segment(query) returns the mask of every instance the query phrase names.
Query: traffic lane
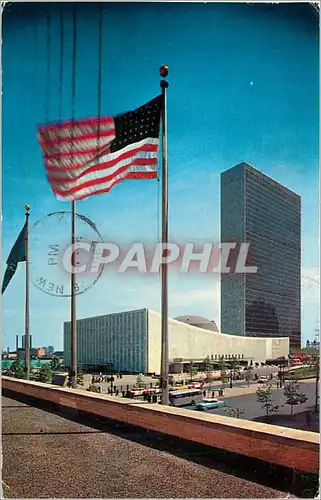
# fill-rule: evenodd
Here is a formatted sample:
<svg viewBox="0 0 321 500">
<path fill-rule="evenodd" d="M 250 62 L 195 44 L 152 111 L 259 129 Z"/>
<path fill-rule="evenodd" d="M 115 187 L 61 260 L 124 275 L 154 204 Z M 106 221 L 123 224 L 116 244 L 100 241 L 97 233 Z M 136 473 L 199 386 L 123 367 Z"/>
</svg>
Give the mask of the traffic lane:
<svg viewBox="0 0 321 500">
<path fill-rule="evenodd" d="M 212 468 L 210 464 L 203 465 L 127 439 L 121 436 L 109 433 L 108 429 L 98 430 L 94 428 L 16 401 L 10 398 L 2 397 L 3 429 L 2 439 L 3 447 L 3 477 L 6 497 L 15 498 L 184 498 L 284 498 L 282 492 Z"/>
<path fill-rule="evenodd" d="M 228 382 L 224 384 L 211 385 L 207 385 L 202 389 L 209 391 L 216 391 L 222 389 L 227 389 L 230 387 L 230 383 Z M 250 385 L 257 384 L 257 381 L 251 381 L 248 383 L 244 380 L 234 380 L 236 381 L 232 381 L 232 387 L 238 387 L 242 388 L 247 387 Z"/>
<path fill-rule="evenodd" d="M 253 420 L 262 416 L 265 415 L 265 411 L 261 407 L 256 398 L 256 393 L 239 396 L 229 397 L 224 398 L 224 402 L 234 408 L 244 408 L 245 412 L 241 418 Z M 314 405 L 315 401 L 315 382 L 307 382 L 303 384 L 300 384 L 300 391 L 304 393 L 308 398 L 307 402 L 293 407 L 293 412 L 296 413 L 304 411 Z M 290 405 L 285 404 L 284 389 L 277 389 L 272 391 L 272 396 L 275 404 L 279 406 L 278 415 L 286 415 L 290 414 L 291 409 Z M 227 415 L 225 410 L 223 407 L 218 409 L 208 410 L 208 413 Z M 257 384 L 258 387 L 261 387 L 261 384 Z"/>
<path fill-rule="evenodd" d="M 244 388 L 255 385 L 259 385 L 258 384 L 257 380 L 253 380 L 248 382 L 245 381 L 247 380 L 233 380 L 232 383 L 232 388 Z M 230 387 L 230 382 L 228 381 L 227 383 L 223 384 L 204 386 L 204 388 L 203 389 L 207 391 L 216 391 L 222 389 L 229 389 Z"/>
</svg>

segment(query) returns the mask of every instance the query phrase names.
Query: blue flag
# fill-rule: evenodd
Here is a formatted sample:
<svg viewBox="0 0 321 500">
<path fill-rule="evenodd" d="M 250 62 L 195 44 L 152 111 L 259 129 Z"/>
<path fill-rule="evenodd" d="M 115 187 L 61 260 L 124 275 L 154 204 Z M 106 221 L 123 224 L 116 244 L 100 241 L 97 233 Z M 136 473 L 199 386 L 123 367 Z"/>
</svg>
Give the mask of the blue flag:
<svg viewBox="0 0 321 500">
<path fill-rule="evenodd" d="M 6 262 L 7 266 L 4 277 L 2 287 L 2 294 L 3 294 L 8 285 L 16 271 L 18 263 L 26 261 L 26 250 L 25 246 L 26 230 L 26 223 L 25 223 L 12 249 Z"/>
</svg>

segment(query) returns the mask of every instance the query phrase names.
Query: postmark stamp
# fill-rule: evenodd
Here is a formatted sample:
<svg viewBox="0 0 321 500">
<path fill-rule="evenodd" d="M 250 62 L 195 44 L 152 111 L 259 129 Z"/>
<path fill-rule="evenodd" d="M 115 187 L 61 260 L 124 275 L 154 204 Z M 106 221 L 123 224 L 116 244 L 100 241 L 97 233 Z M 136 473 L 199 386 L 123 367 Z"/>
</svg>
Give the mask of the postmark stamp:
<svg viewBox="0 0 321 500">
<path fill-rule="evenodd" d="M 29 239 L 29 250 L 30 256 L 31 278 L 33 285 L 43 292 L 56 297 L 71 297 L 71 275 L 66 270 L 63 264 L 63 260 L 66 250 L 70 244 L 71 240 L 71 213 L 66 211 L 60 211 L 48 214 L 34 223 L 30 230 Z M 77 243 L 89 243 L 92 249 L 90 252 L 85 252 L 80 248 L 75 251 L 77 266 L 84 264 L 93 257 L 94 247 L 97 242 L 102 242 L 103 240 L 95 224 L 87 217 L 76 213 L 76 239 Z M 102 275 L 103 267 L 96 275 L 83 273 L 76 276 L 75 291 L 77 295 L 84 293 L 94 286 Z"/>
</svg>

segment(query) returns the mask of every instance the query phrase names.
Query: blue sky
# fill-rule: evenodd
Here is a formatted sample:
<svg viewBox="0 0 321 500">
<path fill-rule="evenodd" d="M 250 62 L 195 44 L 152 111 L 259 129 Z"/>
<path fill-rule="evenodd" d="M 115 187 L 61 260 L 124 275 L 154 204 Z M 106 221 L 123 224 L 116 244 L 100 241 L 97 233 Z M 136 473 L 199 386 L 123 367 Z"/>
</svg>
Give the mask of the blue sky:
<svg viewBox="0 0 321 500">
<path fill-rule="evenodd" d="M 318 166 L 318 133 L 319 59 L 318 18 L 308 12 L 309 5 L 219 4 L 103 4 L 102 98 L 101 112 L 106 115 L 119 113 L 139 106 L 159 93 L 159 65 L 168 64 L 170 71 L 168 97 L 168 137 L 170 238 L 174 240 L 219 241 L 220 173 L 242 161 L 248 162 L 296 192 L 302 197 L 302 340 L 313 339 L 318 311 L 318 285 L 312 280 L 319 279 L 318 214 L 319 171 Z M 70 118 L 72 112 L 71 91 L 71 4 L 64 4 L 64 40 L 63 83 L 60 91 L 60 4 L 6 4 L 3 19 L 3 265 L 23 223 L 25 202 L 31 205 L 31 224 L 51 212 L 69 209 L 69 204 L 56 200 L 46 180 L 40 150 L 36 137 L 36 125 L 51 120 Z M 156 240 L 160 232 L 159 212 L 160 184 L 156 181 L 126 181 L 108 193 L 79 202 L 76 210 L 93 220 L 105 239 L 135 241 Z M 118 277 L 112 274 L 102 276 L 97 284 L 77 300 L 78 317 L 145 307 L 160 311 L 160 280 L 156 277 Z M 77 4 L 77 49 L 75 117 L 96 116 L 98 107 L 98 4 Z M 217 276 L 171 276 L 169 286 L 169 315 L 199 314 L 219 322 L 219 290 Z M 49 296 L 31 285 L 31 330 L 34 345 L 52 345 L 62 349 L 62 322 L 69 319 L 70 300 Z M 21 264 L 3 298 L 3 347 L 15 345 L 15 335 L 24 333 L 24 264 Z M 47 250 L 35 244 L 31 249 L 32 269 L 34 273 L 46 263 Z M 45 243 L 66 242 L 69 229 L 61 222 L 49 230 L 53 240 Z M 49 10 L 51 17 L 49 46 L 46 16 Z M 50 73 L 48 78 L 48 53 L 50 57 Z"/>
</svg>

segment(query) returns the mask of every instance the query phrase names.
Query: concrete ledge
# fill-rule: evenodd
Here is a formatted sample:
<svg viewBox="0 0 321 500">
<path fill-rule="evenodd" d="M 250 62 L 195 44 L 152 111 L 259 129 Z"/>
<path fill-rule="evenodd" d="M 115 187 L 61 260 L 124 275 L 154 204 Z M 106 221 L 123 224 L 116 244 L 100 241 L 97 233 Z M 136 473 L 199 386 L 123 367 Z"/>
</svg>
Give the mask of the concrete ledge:
<svg viewBox="0 0 321 500">
<path fill-rule="evenodd" d="M 109 396 L 35 382 L 21 380 L 2 376 L 2 388 L 28 396 L 110 419 L 177 437 L 232 452 L 280 465 L 304 472 L 319 472 L 319 434 L 305 431 L 216 415 L 199 413 L 177 408 L 145 403 L 141 403 L 128 399 Z"/>
</svg>

